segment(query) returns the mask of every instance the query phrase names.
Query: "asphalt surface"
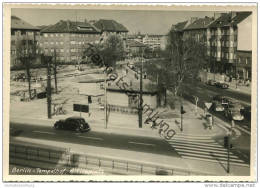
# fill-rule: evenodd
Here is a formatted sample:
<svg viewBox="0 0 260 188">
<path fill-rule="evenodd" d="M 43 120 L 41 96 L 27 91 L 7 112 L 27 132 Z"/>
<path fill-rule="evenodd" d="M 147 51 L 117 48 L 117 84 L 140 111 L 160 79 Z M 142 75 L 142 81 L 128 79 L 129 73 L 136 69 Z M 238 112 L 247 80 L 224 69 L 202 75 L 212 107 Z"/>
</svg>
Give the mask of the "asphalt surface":
<svg viewBox="0 0 260 188">
<path fill-rule="evenodd" d="M 207 85 L 201 82 L 196 82 L 195 84 L 191 82 L 183 84 L 185 93 L 189 95 L 192 93 L 192 95 L 200 97 L 199 98 L 199 104 L 197 105 L 203 105 L 204 102 L 211 102 L 213 97 L 216 95 L 221 95 L 230 97 L 239 101 L 245 106 L 249 106 L 250 103 L 251 105 L 251 96 L 243 93 L 241 93 L 227 89 L 223 89 L 212 86 Z M 250 125 L 251 121 L 244 119 L 246 120 L 240 121 L 236 121 L 236 124 L 250 131 L 251 126 Z M 212 112 L 213 114 L 224 121 L 230 124 L 230 120 L 225 117 L 223 112 Z"/>
<path fill-rule="evenodd" d="M 170 156 L 180 157 L 178 154 L 165 140 L 153 138 L 136 136 L 130 136 L 111 133 L 105 133 L 92 131 L 83 133 L 77 133 L 73 131 L 61 130 L 55 130 L 52 125 L 47 126 L 45 125 L 40 125 L 16 123 L 10 123 L 11 133 L 11 137 L 23 137 L 35 139 L 40 139 L 65 143 L 82 144 L 99 147 L 105 147 L 109 148 L 127 150 L 158 154 Z"/>
<path fill-rule="evenodd" d="M 251 103 L 251 96 L 243 93 L 238 93 L 238 92 L 227 89 L 216 88 L 215 86 L 210 86 L 205 84 L 201 82 L 194 83 L 190 82 L 191 83 L 185 83 L 184 85 L 184 89 L 186 96 L 190 96 L 191 92 L 194 96 L 199 96 L 199 101 L 198 105 L 202 108 L 204 102 L 210 102 L 212 101 L 212 97 L 216 95 L 223 95 L 235 99 L 239 101 L 244 105 L 246 105 L 243 103 Z M 248 163 L 250 163 L 250 159 L 251 137 L 251 123 L 250 121 L 245 119 L 246 120 L 240 121 L 235 121 L 235 126 L 240 130 L 241 134 L 238 138 L 233 138 L 232 141 L 233 147 L 232 151 L 241 158 Z M 211 109 L 210 113 L 229 124 L 231 124 L 230 120 L 228 119 L 224 116 L 224 112 L 213 112 Z M 218 141 L 223 142 L 223 138 L 219 138 Z M 188 99 L 192 100 L 192 96 Z"/>
</svg>

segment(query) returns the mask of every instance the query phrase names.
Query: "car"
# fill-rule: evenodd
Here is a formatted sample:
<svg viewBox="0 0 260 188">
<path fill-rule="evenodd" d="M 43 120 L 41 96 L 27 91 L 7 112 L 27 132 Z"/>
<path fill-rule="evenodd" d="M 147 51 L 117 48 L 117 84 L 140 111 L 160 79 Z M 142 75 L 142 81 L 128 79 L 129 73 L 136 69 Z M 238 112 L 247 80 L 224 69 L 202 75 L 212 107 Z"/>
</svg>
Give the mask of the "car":
<svg viewBox="0 0 260 188">
<path fill-rule="evenodd" d="M 72 130 L 78 132 L 86 132 L 91 130 L 90 126 L 89 125 L 85 120 L 84 118 L 75 116 L 76 117 L 70 117 L 65 119 L 59 120 L 55 122 L 54 127 L 55 129 Z"/>
<path fill-rule="evenodd" d="M 226 83 L 218 82 L 214 85 L 216 85 L 216 87 L 220 88 L 225 89 L 229 88 L 229 85 Z"/>
<path fill-rule="evenodd" d="M 243 109 L 243 106 L 241 104 L 237 103 L 232 103 L 230 104 L 229 104 L 225 110 L 225 116 L 230 119 L 232 120 L 241 121 L 245 118 L 244 117 L 241 113 L 241 109 Z"/>
<path fill-rule="evenodd" d="M 207 84 L 211 86 L 215 86 L 216 83 L 218 83 L 214 80 L 211 79 L 207 81 Z"/>
<path fill-rule="evenodd" d="M 214 111 L 219 112 L 221 112 L 225 110 L 224 106 L 222 105 L 223 104 L 217 101 L 216 100 L 213 104 Z"/>
<path fill-rule="evenodd" d="M 248 106 L 243 109 L 241 109 L 241 113 L 245 118 L 246 119 L 250 121 L 251 119 L 251 108 L 252 107 Z"/>
<path fill-rule="evenodd" d="M 222 103 L 220 104 L 224 106 L 224 107 L 229 104 L 232 103 L 233 99 L 232 99 L 229 97 L 221 95 L 217 95 L 213 97 L 212 100 L 213 104 L 218 103 L 216 102 Z"/>
</svg>

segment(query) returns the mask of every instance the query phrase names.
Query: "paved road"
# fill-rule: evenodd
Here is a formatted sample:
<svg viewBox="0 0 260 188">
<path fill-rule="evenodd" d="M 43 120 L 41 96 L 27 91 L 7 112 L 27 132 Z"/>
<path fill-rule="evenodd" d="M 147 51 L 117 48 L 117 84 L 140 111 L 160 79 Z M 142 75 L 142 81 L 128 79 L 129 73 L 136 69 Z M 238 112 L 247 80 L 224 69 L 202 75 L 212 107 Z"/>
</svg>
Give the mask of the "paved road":
<svg viewBox="0 0 260 188">
<path fill-rule="evenodd" d="M 179 157 L 178 153 L 164 140 L 160 139 L 146 137 L 132 136 L 122 135 L 110 133 L 105 133 L 92 131 L 84 133 L 76 133 L 72 131 L 58 130 L 53 129 L 52 125 L 49 126 L 36 124 L 38 125 L 31 124 L 31 125 L 19 123 L 10 123 L 10 128 L 11 126 L 12 131 L 17 130 L 22 130 L 22 132 L 17 136 L 22 137 L 31 138 L 35 139 L 50 140 L 58 142 L 78 144 L 84 144 L 92 146 L 112 148 L 115 149 L 120 149 L 136 151 L 172 156 Z"/>
<path fill-rule="evenodd" d="M 210 102 L 212 101 L 212 97 L 216 95 L 224 95 L 238 100 L 244 105 L 249 106 L 251 102 L 251 96 L 243 93 L 239 93 L 229 90 L 228 90 L 217 88 L 213 86 L 209 86 L 200 82 L 195 83 L 197 84 L 191 83 L 187 83 L 183 84 L 185 93 L 189 95 L 191 94 L 199 97 L 199 105 L 201 105 L 205 102 Z M 246 120 L 244 120 L 240 122 L 236 120 L 236 124 L 250 132 L 250 121 Z M 229 124 L 230 122 L 231 121 L 224 117 L 224 113 L 220 112 L 213 112 L 213 114 L 224 121 L 225 121 Z"/>
</svg>

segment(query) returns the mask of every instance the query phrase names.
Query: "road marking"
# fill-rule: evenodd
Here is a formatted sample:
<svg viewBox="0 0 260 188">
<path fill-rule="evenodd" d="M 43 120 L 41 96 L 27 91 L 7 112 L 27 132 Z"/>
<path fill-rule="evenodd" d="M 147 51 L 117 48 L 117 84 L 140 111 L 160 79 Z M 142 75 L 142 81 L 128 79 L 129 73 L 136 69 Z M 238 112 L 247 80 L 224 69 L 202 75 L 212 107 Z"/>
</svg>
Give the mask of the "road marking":
<svg viewBox="0 0 260 188">
<path fill-rule="evenodd" d="M 104 139 L 101 138 L 93 137 L 79 136 L 78 137 L 89 139 L 96 140 L 100 140 L 100 141 Z"/>
<path fill-rule="evenodd" d="M 39 133 L 46 134 L 55 135 L 55 133 L 51 132 L 37 131 L 31 131 L 35 133 Z"/>
<path fill-rule="evenodd" d="M 251 135 L 251 132 L 250 132 L 245 129 L 241 127 L 238 126 L 240 125 L 236 126 L 236 128 L 250 135 Z"/>
<path fill-rule="evenodd" d="M 128 142 L 128 143 L 141 145 L 154 146 L 156 145 L 154 144 L 149 144 L 145 143 L 133 142 Z"/>
</svg>

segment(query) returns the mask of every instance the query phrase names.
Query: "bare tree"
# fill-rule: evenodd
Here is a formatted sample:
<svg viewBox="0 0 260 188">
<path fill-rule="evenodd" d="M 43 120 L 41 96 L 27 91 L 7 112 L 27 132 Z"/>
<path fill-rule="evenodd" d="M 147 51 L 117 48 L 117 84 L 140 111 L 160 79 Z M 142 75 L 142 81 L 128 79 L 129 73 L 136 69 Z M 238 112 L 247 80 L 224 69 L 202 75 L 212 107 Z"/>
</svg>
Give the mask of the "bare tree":
<svg viewBox="0 0 260 188">
<path fill-rule="evenodd" d="M 174 79 L 171 79 L 174 92 L 176 96 L 179 92 L 181 87 L 184 79 L 188 78 L 192 80 L 196 79 L 200 70 L 205 67 L 206 63 L 205 58 L 206 60 L 206 47 L 204 39 L 200 41 L 197 40 L 192 37 L 193 36 L 183 39 L 182 34 L 173 30 L 171 30 L 168 35 L 168 44 L 166 48 L 167 56 L 170 58 L 165 62 L 165 66 L 166 70 L 170 71 L 170 76 Z"/>
<path fill-rule="evenodd" d="M 26 73 L 28 84 L 29 99 L 31 99 L 32 98 L 31 93 L 31 74 L 30 70 L 36 58 L 36 47 L 37 49 L 36 43 L 34 40 L 24 39 L 22 40 L 18 40 L 16 48 L 17 58 L 20 62 L 21 64 L 24 68 Z"/>
</svg>

